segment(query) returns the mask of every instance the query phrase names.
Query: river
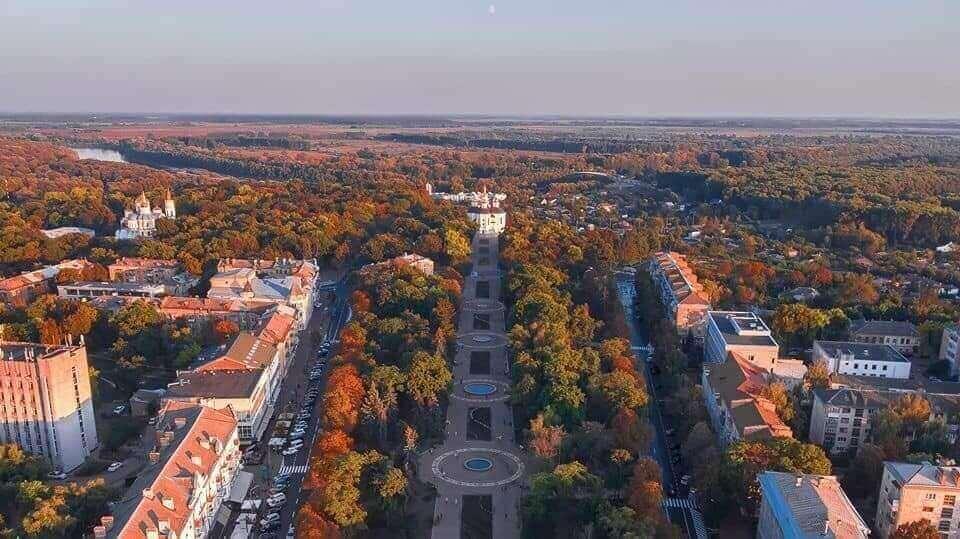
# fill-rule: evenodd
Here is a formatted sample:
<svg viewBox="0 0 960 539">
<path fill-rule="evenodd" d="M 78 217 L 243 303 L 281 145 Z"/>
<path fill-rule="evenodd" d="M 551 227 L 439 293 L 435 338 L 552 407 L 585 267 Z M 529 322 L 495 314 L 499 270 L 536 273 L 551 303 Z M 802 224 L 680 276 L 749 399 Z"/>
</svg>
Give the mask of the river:
<svg viewBox="0 0 960 539">
<path fill-rule="evenodd" d="M 79 159 L 83 160 L 88 159 L 112 162 L 119 162 L 123 163 L 127 162 L 119 151 L 96 148 L 70 148 L 75 151 Z"/>
</svg>

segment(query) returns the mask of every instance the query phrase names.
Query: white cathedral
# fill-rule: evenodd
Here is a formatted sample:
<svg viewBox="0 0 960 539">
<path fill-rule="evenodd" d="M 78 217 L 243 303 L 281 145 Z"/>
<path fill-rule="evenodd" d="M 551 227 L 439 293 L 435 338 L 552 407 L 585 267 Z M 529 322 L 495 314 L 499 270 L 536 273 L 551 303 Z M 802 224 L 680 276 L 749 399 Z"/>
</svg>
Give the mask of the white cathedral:
<svg viewBox="0 0 960 539">
<path fill-rule="evenodd" d="M 144 192 L 138 197 L 133 210 L 125 210 L 124 215 L 120 222 L 120 228 L 115 232 L 115 237 L 122 240 L 129 239 L 148 238 L 153 236 L 156 230 L 156 221 L 161 218 L 176 219 L 176 213 L 175 204 L 168 188 L 163 209 L 152 207 Z"/>
</svg>

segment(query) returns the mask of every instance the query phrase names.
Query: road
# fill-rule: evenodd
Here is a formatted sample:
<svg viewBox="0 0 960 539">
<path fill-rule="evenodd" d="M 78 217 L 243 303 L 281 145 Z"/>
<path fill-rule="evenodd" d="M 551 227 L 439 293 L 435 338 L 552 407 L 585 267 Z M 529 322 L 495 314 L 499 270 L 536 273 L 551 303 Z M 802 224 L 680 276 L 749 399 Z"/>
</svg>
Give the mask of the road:
<svg viewBox="0 0 960 539">
<path fill-rule="evenodd" d="M 657 461 L 661 468 L 663 485 L 676 485 L 682 470 L 674 470 L 667 445 L 672 443 L 667 436 L 652 373 L 650 369 L 651 363 L 645 360 L 645 355 L 638 353 L 638 362 L 642 364 L 652 407 L 650 417 L 654 427 L 655 434 L 651 449 L 651 457 Z M 630 340 L 635 353 L 648 347 L 649 343 L 644 338 L 634 312 L 635 287 L 633 283 L 634 275 L 626 273 L 617 273 L 616 278 L 618 296 L 624 309 L 630 332 Z M 682 526 L 688 537 L 706 537 L 705 530 L 700 516 L 693 513 L 690 500 L 683 498 L 665 498 L 664 507 L 673 522 Z"/>
</svg>

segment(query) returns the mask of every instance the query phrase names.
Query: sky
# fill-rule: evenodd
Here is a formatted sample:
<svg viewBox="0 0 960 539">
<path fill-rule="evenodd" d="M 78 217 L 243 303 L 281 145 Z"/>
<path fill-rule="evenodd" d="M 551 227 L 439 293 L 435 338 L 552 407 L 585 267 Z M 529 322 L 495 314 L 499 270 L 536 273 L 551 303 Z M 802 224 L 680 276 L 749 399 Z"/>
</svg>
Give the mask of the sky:
<svg viewBox="0 0 960 539">
<path fill-rule="evenodd" d="M 960 0 L 591 0 L 127 0 L 0 0 L 0 112 L 120 112 L 302 114 L 491 114 L 598 116 L 735 116 L 960 118 Z"/>
</svg>

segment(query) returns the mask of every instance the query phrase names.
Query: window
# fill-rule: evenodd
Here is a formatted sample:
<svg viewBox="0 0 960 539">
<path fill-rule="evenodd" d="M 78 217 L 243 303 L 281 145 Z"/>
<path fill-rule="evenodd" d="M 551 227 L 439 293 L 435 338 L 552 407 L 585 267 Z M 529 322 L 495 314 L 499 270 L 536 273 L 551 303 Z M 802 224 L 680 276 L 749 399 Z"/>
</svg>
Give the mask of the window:
<svg viewBox="0 0 960 539">
<path fill-rule="evenodd" d="M 922 508 L 922 511 L 926 513 L 931 513 L 935 510 L 934 509 L 933 507 L 926 506 Z"/>
<path fill-rule="evenodd" d="M 945 519 L 952 519 L 953 517 L 953 513 L 954 511 L 952 507 L 944 507 L 943 509 L 942 507 L 940 518 Z"/>
<path fill-rule="evenodd" d="M 936 498 L 936 493 L 927 493 L 925 497 L 926 500 L 935 500 Z"/>
<path fill-rule="evenodd" d="M 945 495 L 943 499 L 943 504 L 946 505 L 955 505 L 956 501 L 956 496 L 954 495 Z"/>
<path fill-rule="evenodd" d="M 854 369 L 858 369 L 859 368 L 859 364 L 858 363 L 854 363 L 853 367 Z"/>
<path fill-rule="evenodd" d="M 945 532 L 950 530 L 951 526 L 951 521 L 949 520 L 941 520 L 938 527 L 938 531 L 941 531 Z"/>
<path fill-rule="evenodd" d="M 887 365 L 883 365 L 882 368 L 882 370 L 886 371 L 888 368 L 888 366 Z"/>
</svg>

